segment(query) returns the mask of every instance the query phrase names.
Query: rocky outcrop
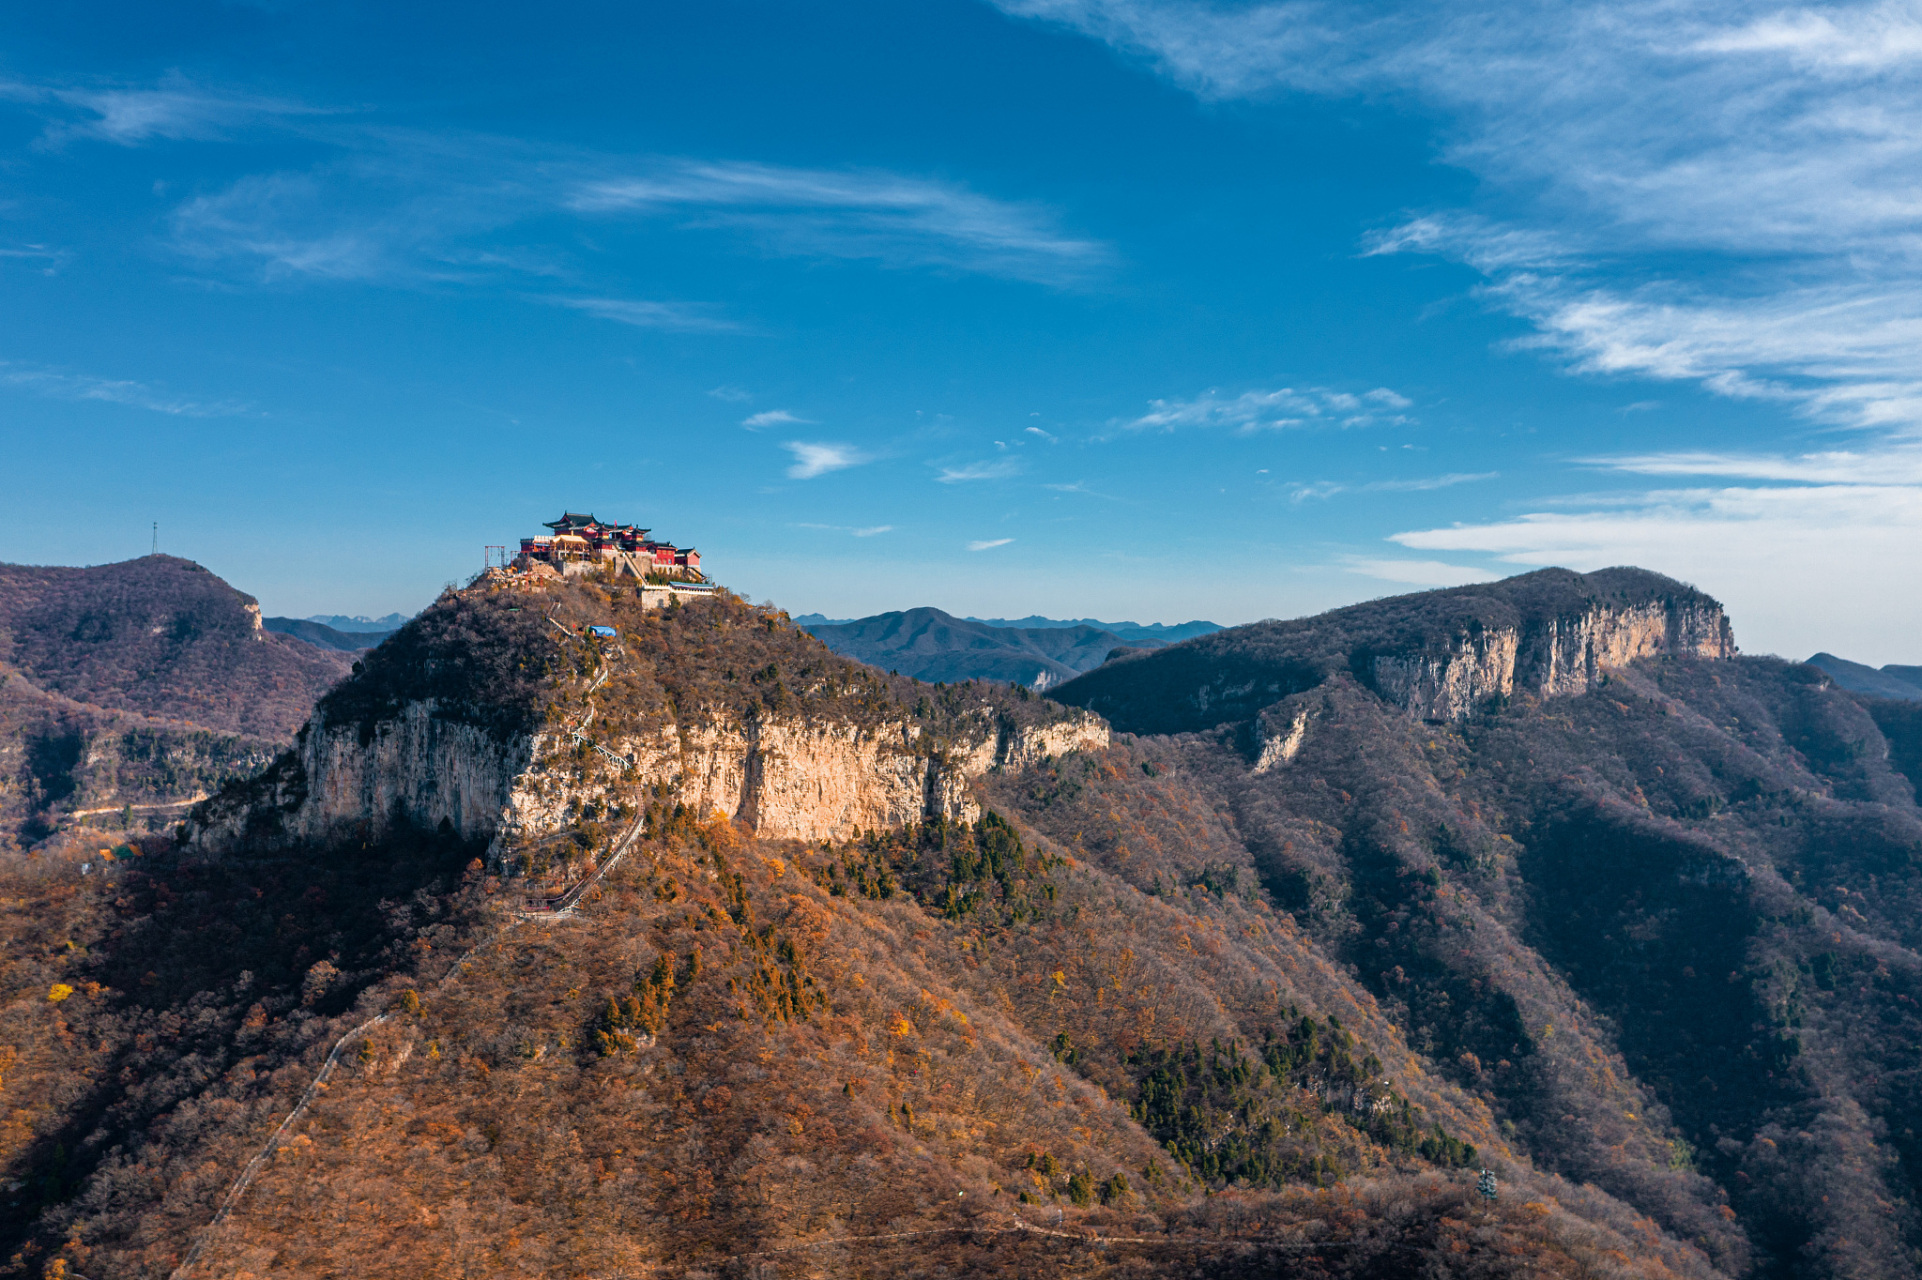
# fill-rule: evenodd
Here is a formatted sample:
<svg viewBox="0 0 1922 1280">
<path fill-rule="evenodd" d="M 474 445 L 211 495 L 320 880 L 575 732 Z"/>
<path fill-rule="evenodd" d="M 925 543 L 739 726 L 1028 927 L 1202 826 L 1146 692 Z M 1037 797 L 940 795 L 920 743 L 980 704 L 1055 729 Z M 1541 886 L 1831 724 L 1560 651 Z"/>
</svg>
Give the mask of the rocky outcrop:
<svg viewBox="0 0 1922 1280">
<path fill-rule="evenodd" d="M 1098 717 L 1083 713 L 1035 727 L 1002 726 L 983 715 L 976 733 L 940 744 L 924 740 L 917 726 L 899 721 L 865 729 L 845 722 L 754 720 L 738 724 L 702 724 L 641 739 L 619 739 L 607 745 L 621 762 L 599 758 L 582 768 L 577 755 L 550 750 L 564 742 L 536 744 L 532 765 L 514 782 L 500 816 L 499 831 L 509 840 L 564 828 L 582 809 L 617 804 L 638 785 L 703 814 L 722 814 L 765 836 L 813 840 L 846 838 L 857 832 L 934 818 L 973 822 L 981 815 L 968 783 L 992 769 L 1020 769 L 1051 755 L 1108 745 L 1109 729 Z"/>
<path fill-rule="evenodd" d="M 366 733 L 357 725 L 333 725 L 318 710 L 291 750 L 245 787 L 230 789 L 194 811 L 189 824 L 191 842 L 206 852 L 222 852 L 249 838 L 274 845 L 379 839 L 400 823 L 437 830 L 444 824 L 466 839 L 490 838 L 515 781 L 528 767 L 536 743 L 527 736 L 498 737 L 477 726 L 442 717 L 432 700 L 407 703 L 395 718 L 374 723 Z"/>
<path fill-rule="evenodd" d="M 1522 695 L 1558 696 L 1587 690 L 1604 670 L 1660 655 L 1731 656 L 1736 652 L 1728 623 L 1717 601 L 1689 585 L 1643 570 L 1623 567 L 1583 574 L 1551 568 L 1492 583 L 1384 598 L 1304 618 L 1251 623 L 1144 653 L 1122 654 L 1048 693 L 1053 701 L 1097 711 L 1120 731 L 1157 734 L 1210 731 L 1226 725 L 1247 725 L 1275 704 L 1323 685 L 1357 681 L 1416 718 L 1455 721 L 1497 698 Z"/>
<path fill-rule="evenodd" d="M 1256 720 L 1257 758 L 1251 772 L 1262 774 L 1294 759 L 1305 742 L 1310 714 L 1306 707 L 1295 708 L 1291 715 L 1282 715 L 1284 706 L 1270 709 Z"/>
<path fill-rule="evenodd" d="M 501 735 L 439 715 L 432 700 L 406 703 L 396 716 L 367 725 L 329 725 L 318 712 L 292 751 L 247 789 L 225 794 L 195 812 L 190 839 L 205 852 L 219 852 L 246 840 L 312 844 L 381 838 L 398 824 L 447 831 L 500 848 L 571 828 L 584 814 L 639 810 L 656 798 L 738 821 L 763 836 L 824 840 L 935 817 L 972 821 L 980 816 L 969 782 L 992 768 L 1022 768 L 1047 756 L 1108 744 L 1108 727 L 1097 717 L 1079 712 L 1040 726 L 1011 727 L 982 715 L 977 732 L 942 744 L 924 741 L 917 726 L 900 721 L 866 729 L 847 723 L 770 719 L 674 726 L 642 736 L 596 735 L 557 725 L 534 733 Z"/>
<path fill-rule="evenodd" d="M 1474 631 L 1438 652 L 1374 654 L 1368 673 L 1376 693 L 1422 720 L 1460 721 L 1488 699 L 1526 693 L 1543 698 L 1585 693 L 1605 671 L 1642 658 L 1684 655 L 1711 658 L 1733 657 L 1736 651 L 1730 627 L 1720 607 L 1695 603 L 1655 602 L 1636 606 L 1591 608 L 1575 616 L 1557 616 L 1519 627 Z"/>
</svg>

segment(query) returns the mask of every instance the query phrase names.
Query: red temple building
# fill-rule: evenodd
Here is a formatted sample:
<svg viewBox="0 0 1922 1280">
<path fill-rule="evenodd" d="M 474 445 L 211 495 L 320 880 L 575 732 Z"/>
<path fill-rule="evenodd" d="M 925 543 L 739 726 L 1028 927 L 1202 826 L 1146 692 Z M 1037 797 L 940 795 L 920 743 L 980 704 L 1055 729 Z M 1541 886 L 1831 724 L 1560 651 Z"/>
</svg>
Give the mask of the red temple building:
<svg viewBox="0 0 1922 1280">
<path fill-rule="evenodd" d="M 525 565 L 541 562 L 563 573 L 582 572 L 603 567 L 645 578 L 651 574 L 678 581 L 703 582 L 698 551 L 650 539 L 650 530 L 632 525 L 604 523 L 591 514 L 565 512 L 559 520 L 544 523 L 553 533 L 521 539 L 520 558 Z"/>
</svg>

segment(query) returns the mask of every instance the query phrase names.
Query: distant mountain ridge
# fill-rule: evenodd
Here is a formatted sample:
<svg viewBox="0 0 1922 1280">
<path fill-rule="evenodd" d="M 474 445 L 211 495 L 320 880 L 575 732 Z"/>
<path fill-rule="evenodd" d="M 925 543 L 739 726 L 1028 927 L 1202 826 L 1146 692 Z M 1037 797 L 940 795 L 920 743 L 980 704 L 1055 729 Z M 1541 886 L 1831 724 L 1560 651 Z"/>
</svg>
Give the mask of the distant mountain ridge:
<svg viewBox="0 0 1922 1280">
<path fill-rule="evenodd" d="M 294 637 L 324 649 L 346 652 L 357 652 L 375 647 L 392 634 L 393 630 L 346 630 L 333 627 L 313 620 L 282 617 L 268 617 L 263 619 L 263 626 L 269 631 Z"/>
<path fill-rule="evenodd" d="M 1157 648 L 1168 641 L 1149 637 L 1132 637 L 1092 625 L 1055 623 L 1031 628 L 1004 627 L 955 617 L 930 606 L 841 623 L 815 622 L 811 614 L 795 621 L 836 653 L 914 678 L 938 683 L 983 680 L 1047 689 L 1101 665 L 1115 650 Z"/>
<path fill-rule="evenodd" d="M 1922 701 L 1922 666 L 1886 665 L 1879 669 L 1846 660 L 1822 651 L 1808 659 L 1808 664 L 1824 671 L 1842 688 L 1851 692 L 1907 701 Z"/>
<path fill-rule="evenodd" d="M 1020 630 L 1089 628 L 1108 632 L 1133 645 L 1147 647 L 1173 643 L 1222 630 L 1223 626 L 1203 619 L 1176 624 L 1142 624 L 1131 621 L 1107 622 L 1092 618 L 1066 620 L 1033 615 L 1018 619 L 984 618 L 969 615 L 956 620 L 995 628 Z M 805 629 L 817 626 L 844 626 L 872 619 L 830 618 L 817 612 L 793 616 L 795 624 Z"/>
<path fill-rule="evenodd" d="M 1068 620 L 1053 619 L 1037 615 L 1017 619 L 983 618 L 968 616 L 964 620 L 998 628 L 1025 629 L 1088 627 L 1107 631 L 1137 645 L 1170 644 L 1223 630 L 1223 626 L 1210 621 L 1196 620 L 1178 624 L 1141 624 L 1130 621 L 1107 622 L 1091 618 Z"/>
<path fill-rule="evenodd" d="M 370 618 L 359 615 L 312 615 L 302 620 L 345 632 L 373 632 L 390 633 L 402 626 L 409 620 L 410 615 L 394 612 L 379 618 Z"/>
</svg>

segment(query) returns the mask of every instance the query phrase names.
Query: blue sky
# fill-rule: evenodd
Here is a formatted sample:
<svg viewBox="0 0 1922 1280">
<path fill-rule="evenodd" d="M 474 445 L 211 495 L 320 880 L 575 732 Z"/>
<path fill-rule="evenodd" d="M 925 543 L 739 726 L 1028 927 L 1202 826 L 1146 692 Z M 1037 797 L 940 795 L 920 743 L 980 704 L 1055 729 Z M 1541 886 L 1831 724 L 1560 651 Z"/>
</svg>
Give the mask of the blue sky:
<svg viewBox="0 0 1922 1280">
<path fill-rule="evenodd" d="M 1640 564 L 1693 582 L 1728 602 L 1745 649 L 1922 663 L 1922 237 L 1922 10 L 1912 3 L 1779 9 L 1718 3 L 1197 4 L 1095 0 L 790 5 L 722 3 L 541 6 L 318 3 L 13 6 L 0 22 L 0 560 L 92 564 L 145 553 L 156 520 L 163 549 L 201 561 L 281 613 L 407 611 L 564 507 L 637 522 L 700 550 L 719 579 L 755 598 L 839 617 L 930 603 L 959 614 L 1240 622 L 1551 565 Z"/>
</svg>

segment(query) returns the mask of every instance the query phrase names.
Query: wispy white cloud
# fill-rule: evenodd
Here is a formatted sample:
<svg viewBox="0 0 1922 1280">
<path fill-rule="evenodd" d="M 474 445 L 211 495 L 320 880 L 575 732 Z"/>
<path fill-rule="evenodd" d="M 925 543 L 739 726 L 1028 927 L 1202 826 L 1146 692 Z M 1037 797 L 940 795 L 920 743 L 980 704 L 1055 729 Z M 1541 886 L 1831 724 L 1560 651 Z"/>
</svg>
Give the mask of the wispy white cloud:
<svg viewBox="0 0 1922 1280">
<path fill-rule="evenodd" d="M 1692 51 L 1715 54 L 1780 54 L 1799 66 L 1830 73 L 1880 71 L 1922 60 L 1922 19 L 1911 7 L 1887 2 L 1835 10 L 1785 9 L 1753 20 L 1742 26 L 1719 29 L 1694 41 Z"/>
<path fill-rule="evenodd" d="M 1431 491 L 1498 478 L 1499 472 L 1481 472 L 1477 473 L 1451 473 L 1435 476 L 1370 482 L 1361 486 L 1361 490 L 1375 492 L 1414 492 Z"/>
<path fill-rule="evenodd" d="M 655 301 L 611 298 L 557 296 L 548 299 L 555 304 L 584 312 L 599 318 L 637 327 L 686 332 L 739 332 L 741 326 L 712 314 L 710 308 Z"/>
<path fill-rule="evenodd" d="M 826 474 L 864 464 L 872 459 L 853 446 L 841 444 L 802 442 L 796 441 L 782 445 L 795 457 L 785 474 L 794 479 L 810 479 Z"/>
<path fill-rule="evenodd" d="M 55 275 L 67 262 L 71 256 L 68 251 L 40 244 L 22 244 L 0 247 L 0 260 L 10 260 L 38 265 L 44 275 Z"/>
<path fill-rule="evenodd" d="M 495 136 L 392 128 L 353 118 L 321 119 L 314 108 L 176 83 L 146 89 L 76 90 L 15 86 L 0 93 L 42 112 L 84 110 L 85 118 L 51 120 L 48 137 L 95 136 L 129 145 L 158 138 L 222 138 L 245 125 L 291 131 L 326 157 L 306 169 L 252 174 L 183 202 L 172 215 L 173 244 L 195 261 L 282 277 L 417 283 L 543 276 L 580 285 L 588 298 L 612 292 L 606 254 L 552 228 L 553 222 L 659 223 L 679 232 L 734 232 L 776 256 L 872 261 L 883 266 L 963 271 L 1067 287 L 1090 281 L 1113 262 L 1109 246 L 1064 230 L 1057 212 L 1041 204 L 989 195 L 957 182 L 879 170 L 799 168 L 746 161 L 624 156 Z"/>
<path fill-rule="evenodd" d="M 150 86 L 76 86 L 0 83 L 0 99 L 29 105 L 46 119 L 40 145 L 56 147 L 73 140 L 90 139 L 131 147 L 155 140 L 213 140 L 229 138 L 250 128 L 336 113 L 292 100 L 205 87 L 176 74 Z"/>
<path fill-rule="evenodd" d="M 751 403 L 754 398 L 752 393 L 742 388 L 729 385 L 724 385 L 713 388 L 706 392 L 708 396 L 726 403 L 733 403 L 742 404 Z"/>
<path fill-rule="evenodd" d="M 785 409 L 765 411 L 753 414 L 744 419 L 740 425 L 751 430 L 757 430 L 771 426 L 793 424 L 810 424 L 811 420 L 800 417 Z"/>
<path fill-rule="evenodd" d="M 1349 571 L 1388 582 L 1427 587 L 1449 587 L 1497 580 L 1501 575 L 1483 569 L 1432 560 L 1413 560 L 1351 557 L 1342 562 Z"/>
<path fill-rule="evenodd" d="M 1324 500 L 1345 493 L 1398 492 L 1426 492 L 1498 478 L 1498 472 L 1452 473 L 1434 476 L 1355 483 L 1348 483 L 1326 480 L 1312 482 L 1296 481 L 1286 483 L 1282 488 L 1291 501 L 1298 504 L 1309 500 Z M 1266 475 L 1265 469 L 1255 474 Z"/>
<path fill-rule="evenodd" d="M 975 462 L 942 467 L 936 478 L 938 482 L 948 484 L 987 480 L 1004 479 L 1020 473 L 1021 466 L 1018 460 L 1013 458 L 1003 458 L 990 461 Z"/>
<path fill-rule="evenodd" d="M 1590 464 L 1622 473 L 1682 478 L 1696 476 L 1743 483 L 1648 489 L 1542 503 L 1539 509 L 1497 520 L 1400 532 L 1392 540 L 1414 551 L 1479 552 L 1523 568 L 1554 565 L 1587 570 L 1635 563 L 1708 586 L 1728 604 L 1751 646 L 1799 657 L 1837 644 L 1833 629 L 1843 617 L 1866 648 L 1859 660 L 1913 661 L 1915 637 L 1922 626 L 1922 597 L 1916 590 L 1915 548 L 1922 545 L 1922 450 L 1899 444 L 1878 450 L 1788 456 L 1697 451 L 1590 460 Z"/>
<path fill-rule="evenodd" d="M 1922 485 L 1922 448 L 1897 446 L 1868 451 L 1833 451 L 1792 455 L 1718 452 L 1698 450 L 1584 459 L 1588 465 L 1626 473 L 1662 476 L 1706 476 L 1806 484 Z"/>
<path fill-rule="evenodd" d="M 0 362 L 0 383 L 54 399 L 101 402 L 139 408 L 173 416 L 199 418 L 239 416 L 250 412 L 249 406 L 239 401 L 207 401 L 179 397 L 138 381 L 90 376 Z"/>
<path fill-rule="evenodd" d="M 802 169 L 744 162 L 663 161 L 637 173 L 579 181 L 565 203 L 576 212 L 594 215 L 688 213 L 705 225 L 746 227 L 777 251 L 801 256 L 868 259 L 892 266 L 935 266 L 1062 284 L 1072 283 L 1107 265 L 1112 253 L 1105 245 L 1061 232 L 1056 215 L 1043 207 L 994 199 L 954 183 L 879 171 Z"/>
<path fill-rule="evenodd" d="M 967 550 L 974 552 L 984 551 L 1011 544 L 1016 539 L 1010 538 L 1001 538 L 988 540 L 978 540 L 967 542 Z"/>
<path fill-rule="evenodd" d="M 1517 345 L 1556 351 L 1581 371 L 1694 381 L 1726 397 L 1780 402 L 1822 418 L 1857 426 L 1913 431 L 1922 420 L 1922 277 L 1909 287 L 1897 282 L 1865 288 L 1834 284 L 1742 299 L 1717 298 L 1697 288 L 1655 283 L 1632 290 L 1582 284 L 1566 278 L 1523 273 L 1491 283 L 1486 294 L 1536 325 L 1537 335 Z"/>
<path fill-rule="evenodd" d="M 1281 91 L 1390 96 L 1427 112 L 1440 128 L 1443 158 L 1480 176 L 1478 209 L 1423 213 L 1371 240 L 1369 252 L 1441 253 L 1487 275 L 1486 299 L 1536 325 L 1540 348 L 1561 354 L 1575 371 L 1694 381 L 1726 396 L 1765 396 L 1830 422 L 1909 432 L 1922 423 L 1922 186 L 1922 11 L 1902 0 L 1757 9 L 1741 0 L 1703 0 L 1680 8 L 1667 0 L 1470 0 L 1450 5 L 1329 6 L 1302 0 L 1220 6 L 1160 0 L 998 0 L 1010 12 L 1065 25 L 1103 41 L 1205 99 L 1256 98 Z M 1673 274 L 1677 253 L 1689 255 L 1687 276 Z"/>
<path fill-rule="evenodd" d="M 881 525 L 860 527 L 802 522 L 793 527 L 844 533 L 857 538 L 873 537 L 893 531 L 894 525 Z"/>
<path fill-rule="evenodd" d="M 1385 387 L 1357 394 L 1316 387 L 1299 389 L 1251 390 L 1229 398 L 1212 389 L 1189 400 L 1154 400 L 1147 413 L 1123 424 L 1128 430 L 1141 431 L 1225 426 L 1241 433 L 1309 426 L 1362 427 L 1409 420 L 1402 411 L 1412 407 L 1411 400 Z"/>
<path fill-rule="evenodd" d="M 310 172 L 249 175 L 219 191 L 193 197 L 174 209 L 170 218 L 172 246 L 185 257 L 209 269 L 240 268 L 268 280 L 305 279 L 413 284 L 490 277 L 497 273 L 460 264 L 457 244 L 467 236 L 499 230 L 502 221 L 453 196 L 383 190 L 374 166 L 349 165 Z"/>
</svg>

